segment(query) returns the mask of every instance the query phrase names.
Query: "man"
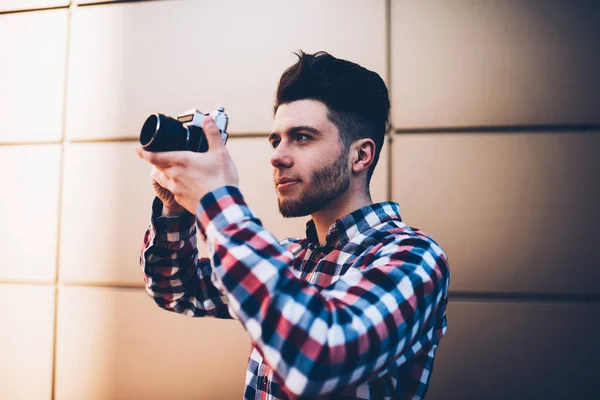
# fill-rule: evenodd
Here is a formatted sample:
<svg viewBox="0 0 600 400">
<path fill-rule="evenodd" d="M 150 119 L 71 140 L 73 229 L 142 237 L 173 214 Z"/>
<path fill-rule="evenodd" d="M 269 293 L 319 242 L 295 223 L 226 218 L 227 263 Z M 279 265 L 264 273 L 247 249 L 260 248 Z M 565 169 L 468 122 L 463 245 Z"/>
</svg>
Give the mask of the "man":
<svg viewBox="0 0 600 400">
<path fill-rule="evenodd" d="M 151 225 L 145 236 L 141 260 L 148 292 L 161 308 L 187 315 L 239 319 L 254 343 L 247 370 L 245 399 L 330 398 L 387 399 L 424 398 L 431 375 L 435 351 L 445 331 L 449 273 L 446 256 L 433 239 L 401 222 L 398 203 L 372 203 L 368 186 L 383 144 L 390 106 L 388 92 L 380 76 L 358 65 L 324 53 L 306 54 L 300 51 L 297 62 L 282 74 L 277 91 L 273 131 L 268 138 L 274 149 L 271 159 L 280 212 L 286 217 L 310 215 L 305 238 L 277 241 L 260 223 L 247 206 L 239 189 L 236 169 L 213 121 L 207 118 L 203 126 L 210 146 L 206 153 L 179 152 L 151 153 L 136 148 L 137 155 L 153 164 L 152 180 L 156 192 Z M 196 226 L 207 245 L 210 257 L 198 259 Z"/>
</svg>

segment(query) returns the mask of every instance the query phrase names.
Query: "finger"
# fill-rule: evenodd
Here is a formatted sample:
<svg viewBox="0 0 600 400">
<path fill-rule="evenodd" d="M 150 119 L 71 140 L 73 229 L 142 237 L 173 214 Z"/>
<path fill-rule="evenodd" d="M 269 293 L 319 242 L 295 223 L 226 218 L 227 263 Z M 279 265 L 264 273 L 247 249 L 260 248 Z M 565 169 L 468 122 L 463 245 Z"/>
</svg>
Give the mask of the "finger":
<svg viewBox="0 0 600 400">
<path fill-rule="evenodd" d="M 152 178 L 157 184 L 163 188 L 169 190 L 167 191 L 173 192 L 173 182 L 162 172 L 157 168 L 153 168 L 151 174 Z"/>
<path fill-rule="evenodd" d="M 140 146 L 135 148 L 137 156 L 155 166 L 163 168 L 171 167 L 177 165 L 184 165 L 184 152 L 177 151 L 167 152 L 149 152 L 145 150 Z"/>
<path fill-rule="evenodd" d="M 152 182 L 154 183 L 160 186 L 160 185 L 157 180 L 158 174 L 161 173 L 156 166 L 152 166 L 152 169 L 150 174 Z"/>
<path fill-rule="evenodd" d="M 221 133 L 213 118 L 211 116 L 207 116 L 203 121 L 203 129 L 205 133 L 207 139 L 209 151 L 219 149 L 223 147 L 224 145 L 221 138 Z"/>
</svg>

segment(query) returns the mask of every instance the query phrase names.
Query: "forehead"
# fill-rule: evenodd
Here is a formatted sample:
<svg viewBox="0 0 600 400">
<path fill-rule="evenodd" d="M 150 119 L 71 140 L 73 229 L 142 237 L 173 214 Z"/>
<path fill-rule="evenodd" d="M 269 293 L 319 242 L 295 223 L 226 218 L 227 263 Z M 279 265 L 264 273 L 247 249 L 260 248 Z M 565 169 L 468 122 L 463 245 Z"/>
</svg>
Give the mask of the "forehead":
<svg viewBox="0 0 600 400">
<path fill-rule="evenodd" d="M 291 128 L 298 126 L 310 126 L 317 129 L 323 133 L 337 132 L 336 126 L 328 119 L 327 114 L 328 108 L 322 103 L 315 100 L 300 100 L 283 104 L 279 106 L 275 116 L 272 132 L 282 134 Z"/>
</svg>

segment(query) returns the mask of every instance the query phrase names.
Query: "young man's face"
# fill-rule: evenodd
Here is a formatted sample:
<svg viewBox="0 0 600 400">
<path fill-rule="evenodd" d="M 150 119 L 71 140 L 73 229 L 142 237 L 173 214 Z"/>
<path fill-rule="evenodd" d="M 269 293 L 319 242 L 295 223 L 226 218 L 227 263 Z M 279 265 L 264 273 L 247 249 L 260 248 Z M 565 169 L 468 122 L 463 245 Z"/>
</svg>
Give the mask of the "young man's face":
<svg viewBox="0 0 600 400">
<path fill-rule="evenodd" d="M 348 189 L 350 182 L 350 175 L 346 152 L 341 143 L 337 127 L 327 117 L 327 108 L 323 103 L 313 100 L 301 100 L 280 105 L 276 113 L 272 132 L 268 139 L 275 149 L 270 161 L 274 168 L 274 180 L 277 193 L 280 212 L 285 217 L 297 217 L 311 214 L 321 209 Z"/>
</svg>

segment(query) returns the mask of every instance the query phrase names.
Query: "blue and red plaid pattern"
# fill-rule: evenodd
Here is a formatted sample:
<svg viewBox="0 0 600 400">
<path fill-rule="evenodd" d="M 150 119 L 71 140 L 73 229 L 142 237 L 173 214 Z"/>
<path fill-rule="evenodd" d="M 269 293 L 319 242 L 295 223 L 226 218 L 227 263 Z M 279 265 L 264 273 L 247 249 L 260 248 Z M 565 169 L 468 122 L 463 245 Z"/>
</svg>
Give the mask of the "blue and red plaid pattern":
<svg viewBox="0 0 600 400">
<path fill-rule="evenodd" d="M 226 186 L 209 193 L 201 200 L 195 217 L 190 212 L 178 217 L 160 217 L 160 200 L 155 200 L 151 225 L 146 233 L 141 259 L 147 290 L 159 306 L 167 310 L 198 317 L 207 316 L 239 319 L 253 342 L 246 378 L 245 399 L 332 398 L 385 399 L 420 399 L 425 396 L 431 376 L 436 348 L 445 332 L 449 277 L 447 257 L 437 243 L 422 232 L 403 223 L 396 203 L 386 202 L 369 205 L 353 212 L 331 225 L 324 244 L 319 244 L 312 220 L 307 225 L 307 238 L 278 242 L 251 212 L 238 188 Z M 210 258 L 199 259 L 196 247 L 196 225 L 207 244 Z"/>
</svg>

